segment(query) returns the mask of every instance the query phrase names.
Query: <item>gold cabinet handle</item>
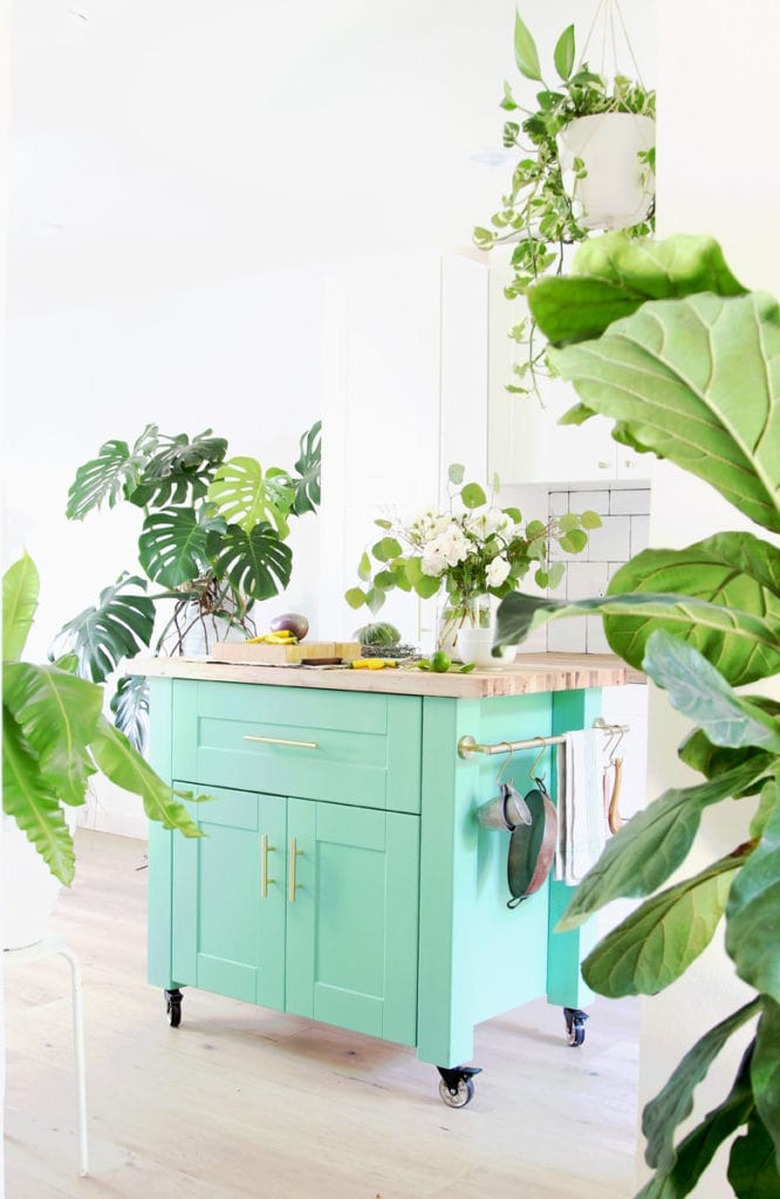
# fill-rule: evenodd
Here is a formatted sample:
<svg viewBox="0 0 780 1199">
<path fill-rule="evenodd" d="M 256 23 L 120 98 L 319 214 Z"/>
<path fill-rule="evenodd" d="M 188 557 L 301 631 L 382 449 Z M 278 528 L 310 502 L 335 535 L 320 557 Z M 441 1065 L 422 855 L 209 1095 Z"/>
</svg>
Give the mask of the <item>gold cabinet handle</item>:
<svg viewBox="0 0 780 1199">
<path fill-rule="evenodd" d="M 264 736 L 244 735 L 243 739 L 246 741 L 265 744 L 281 745 L 309 749 L 318 749 L 318 743 L 313 741 L 308 741 L 285 739 Z"/>
<path fill-rule="evenodd" d="M 297 847 L 296 837 L 290 838 L 289 853 L 288 886 L 288 903 L 295 903 L 295 891 L 302 886 L 296 882 L 296 860 L 297 856 L 302 855 L 303 851 Z"/>
<path fill-rule="evenodd" d="M 260 876 L 261 888 L 261 898 L 267 898 L 268 892 L 268 885 L 276 882 L 275 878 L 269 878 L 268 873 L 268 852 L 275 852 L 276 847 L 268 843 L 268 835 L 264 833 L 261 837 L 261 872 Z"/>
</svg>

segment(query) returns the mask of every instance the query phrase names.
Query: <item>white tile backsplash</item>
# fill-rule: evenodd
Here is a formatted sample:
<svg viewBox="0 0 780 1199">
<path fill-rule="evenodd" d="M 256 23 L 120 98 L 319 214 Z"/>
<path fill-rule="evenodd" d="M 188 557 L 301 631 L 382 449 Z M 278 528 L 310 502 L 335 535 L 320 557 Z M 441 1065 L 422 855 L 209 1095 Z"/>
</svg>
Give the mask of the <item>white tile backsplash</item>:
<svg viewBox="0 0 780 1199">
<path fill-rule="evenodd" d="M 550 559 L 566 562 L 566 573 L 560 587 L 549 594 L 555 598 L 572 600 L 604 595 L 611 578 L 628 559 L 647 547 L 649 535 L 650 490 L 646 487 L 636 488 L 557 489 L 549 493 L 549 516 L 559 516 L 566 512 L 596 511 L 602 517 L 602 527 L 589 531 L 589 540 L 585 552 L 578 555 L 564 553 L 554 543 L 550 548 Z M 607 653 L 611 651 L 604 635 L 601 617 L 593 616 L 553 622 L 547 627 L 547 649 L 552 652 L 574 652 Z M 534 649 L 546 630 L 541 629 L 534 636 Z"/>
</svg>

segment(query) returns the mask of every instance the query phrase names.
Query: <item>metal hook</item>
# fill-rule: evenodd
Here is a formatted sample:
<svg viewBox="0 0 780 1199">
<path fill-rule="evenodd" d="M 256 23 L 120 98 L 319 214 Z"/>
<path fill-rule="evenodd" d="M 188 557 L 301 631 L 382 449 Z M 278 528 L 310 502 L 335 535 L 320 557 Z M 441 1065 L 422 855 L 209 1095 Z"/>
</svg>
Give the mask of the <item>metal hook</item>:
<svg viewBox="0 0 780 1199">
<path fill-rule="evenodd" d="M 547 750 L 548 746 L 547 740 L 541 736 L 533 739 L 541 743 L 541 747 L 529 771 L 529 776 L 532 782 L 536 782 L 539 777 L 542 781 L 545 777 L 543 773 L 540 777 L 537 773 L 539 764 Z"/>
<path fill-rule="evenodd" d="M 625 734 L 622 729 L 618 729 L 613 734 L 614 740 L 614 744 L 612 744 L 612 737 L 608 745 L 609 756 L 608 759 L 610 765 L 614 765 L 618 761 L 622 761 L 622 759 L 616 759 L 616 754 Z"/>
<path fill-rule="evenodd" d="M 507 756 L 502 763 L 497 773 L 496 782 L 500 786 L 504 771 L 514 755 L 514 748 L 507 742 L 503 742 L 507 750 Z"/>
</svg>

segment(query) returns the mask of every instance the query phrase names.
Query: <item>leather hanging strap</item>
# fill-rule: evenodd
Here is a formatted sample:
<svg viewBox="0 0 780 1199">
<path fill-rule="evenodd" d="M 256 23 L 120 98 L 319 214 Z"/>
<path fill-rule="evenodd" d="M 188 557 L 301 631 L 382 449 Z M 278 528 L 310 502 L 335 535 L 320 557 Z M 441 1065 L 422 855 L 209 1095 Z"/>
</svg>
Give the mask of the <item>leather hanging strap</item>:
<svg viewBox="0 0 780 1199">
<path fill-rule="evenodd" d="M 615 834 L 625 823 L 619 811 L 619 802 L 622 784 L 623 764 L 623 758 L 614 758 L 611 763 L 613 770 L 613 778 L 611 795 L 608 801 L 605 797 L 607 823 L 610 833 Z M 605 773 L 605 784 L 606 782 L 606 771 Z"/>
</svg>

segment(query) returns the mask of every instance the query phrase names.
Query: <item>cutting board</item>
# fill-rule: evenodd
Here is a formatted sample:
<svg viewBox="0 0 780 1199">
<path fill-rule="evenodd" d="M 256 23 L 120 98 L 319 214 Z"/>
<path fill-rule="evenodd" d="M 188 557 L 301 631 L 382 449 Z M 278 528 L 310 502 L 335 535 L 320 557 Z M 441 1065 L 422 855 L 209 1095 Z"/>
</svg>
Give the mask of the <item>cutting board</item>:
<svg viewBox="0 0 780 1199">
<path fill-rule="evenodd" d="M 302 663 L 316 663 L 322 661 L 349 661 L 361 657 L 361 645 L 357 642 L 335 642 L 305 641 L 299 644 L 283 645 L 230 641 L 216 642 L 211 652 L 212 660 L 227 662 L 239 662 L 278 665 L 294 665 Z"/>
</svg>

